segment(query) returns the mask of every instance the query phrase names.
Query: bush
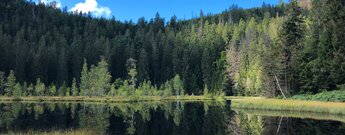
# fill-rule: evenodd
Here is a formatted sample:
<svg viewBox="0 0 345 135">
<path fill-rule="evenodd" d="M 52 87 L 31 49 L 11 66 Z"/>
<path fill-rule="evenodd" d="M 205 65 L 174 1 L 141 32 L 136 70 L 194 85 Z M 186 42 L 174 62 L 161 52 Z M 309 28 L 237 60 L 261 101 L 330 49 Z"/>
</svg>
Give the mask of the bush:
<svg viewBox="0 0 345 135">
<path fill-rule="evenodd" d="M 306 100 L 325 101 L 340 102 L 345 102 L 345 90 L 337 90 L 335 91 L 325 91 L 314 95 L 310 94 L 305 94 L 295 95 L 291 98 L 293 99 Z"/>
</svg>

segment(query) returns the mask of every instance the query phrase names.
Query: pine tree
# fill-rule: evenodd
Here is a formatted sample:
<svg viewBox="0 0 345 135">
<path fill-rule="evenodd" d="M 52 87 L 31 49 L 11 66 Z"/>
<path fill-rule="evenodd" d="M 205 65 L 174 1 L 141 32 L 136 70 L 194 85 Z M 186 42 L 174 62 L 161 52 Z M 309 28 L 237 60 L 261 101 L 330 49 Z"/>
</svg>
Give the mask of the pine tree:
<svg viewBox="0 0 345 135">
<path fill-rule="evenodd" d="M 21 97 L 23 93 L 22 90 L 22 85 L 21 87 L 20 83 L 16 83 L 16 85 L 14 87 L 13 96 L 16 97 Z"/>
<path fill-rule="evenodd" d="M 89 76 L 87 64 L 86 59 L 84 59 L 84 62 L 81 75 L 80 80 L 81 81 L 80 86 L 80 95 L 86 96 L 90 94 L 90 89 Z"/>
<path fill-rule="evenodd" d="M 22 94 L 23 92 L 22 96 L 28 96 L 28 86 L 27 82 L 24 82 L 22 88 Z"/>
<path fill-rule="evenodd" d="M 278 71 L 278 75 L 281 80 L 280 82 L 282 82 L 281 86 L 284 86 L 286 94 L 291 94 L 292 92 L 291 90 L 295 88 L 295 81 L 296 81 L 293 75 L 296 69 L 293 68 L 297 66 L 298 65 L 294 65 L 296 60 L 299 55 L 298 54 L 298 50 L 303 48 L 302 39 L 303 41 L 304 35 L 304 30 L 305 28 L 304 19 L 301 12 L 301 8 L 298 5 L 298 1 L 294 0 L 289 4 L 288 19 L 283 23 L 281 31 L 279 34 L 279 38 L 281 42 L 281 47 L 282 47 L 280 52 L 281 54 L 281 65 L 277 68 L 281 70 Z"/>
<path fill-rule="evenodd" d="M 66 96 L 67 91 L 66 93 L 67 89 L 67 87 L 65 82 L 63 82 L 63 84 L 59 87 L 58 92 L 57 91 L 58 96 Z"/>
<path fill-rule="evenodd" d="M 72 90 L 72 96 L 78 96 L 79 92 L 77 91 L 79 91 L 76 83 L 76 78 L 73 78 L 71 90 Z"/>
<path fill-rule="evenodd" d="M 138 82 L 140 83 L 144 81 L 144 80 L 148 80 L 149 78 L 148 73 L 149 69 L 147 68 L 149 68 L 149 64 L 146 51 L 143 49 L 141 49 L 139 57 L 138 66 Z"/>
<path fill-rule="evenodd" d="M 5 96 L 12 96 L 13 94 L 14 88 L 15 90 L 16 80 L 15 75 L 13 70 L 11 70 L 6 80 L 5 89 Z"/>
<path fill-rule="evenodd" d="M 201 65 L 203 73 L 203 80 L 205 85 L 211 86 L 212 79 L 214 78 L 212 78 L 213 68 L 212 70 L 213 63 L 212 59 L 210 55 L 211 55 L 210 48 L 206 47 L 205 47 L 203 51 L 202 58 L 202 65 Z"/>
<path fill-rule="evenodd" d="M 70 96 L 71 90 L 68 86 L 66 89 L 65 97 L 66 96 Z"/>
</svg>

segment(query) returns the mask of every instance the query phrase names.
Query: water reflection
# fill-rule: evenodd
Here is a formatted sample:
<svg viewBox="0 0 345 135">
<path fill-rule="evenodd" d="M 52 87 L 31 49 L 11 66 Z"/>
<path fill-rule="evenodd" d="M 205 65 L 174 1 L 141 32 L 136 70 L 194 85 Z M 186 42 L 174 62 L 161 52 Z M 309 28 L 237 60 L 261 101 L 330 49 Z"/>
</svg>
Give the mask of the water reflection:
<svg viewBox="0 0 345 135">
<path fill-rule="evenodd" d="M 319 116 L 305 118 L 296 114 L 285 115 L 289 113 L 264 112 L 249 110 L 231 110 L 228 102 L 156 102 L 134 103 L 117 103 L 113 104 L 91 103 L 26 103 L 11 102 L 7 103 L 0 103 L 0 134 L 7 133 L 25 133 L 31 131 L 44 131 L 79 130 L 86 129 L 91 130 L 99 134 L 141 134 L 145 135 L 158 134 L 188 135 L 217 134 L 221 135 L 226 134 L 242 135 L 277 134 L 341 134 L 345 133 L 345 123 L 341 122 L 344 116 L 329 116 L 331 120 L 326 120 L 328 116 Z"/>
</svg>

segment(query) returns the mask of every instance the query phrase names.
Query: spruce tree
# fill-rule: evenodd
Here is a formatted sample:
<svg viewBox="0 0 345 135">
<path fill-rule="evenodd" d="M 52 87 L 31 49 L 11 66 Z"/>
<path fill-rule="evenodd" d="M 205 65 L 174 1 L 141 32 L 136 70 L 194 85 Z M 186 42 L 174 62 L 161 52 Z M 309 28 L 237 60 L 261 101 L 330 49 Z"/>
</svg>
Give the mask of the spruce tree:
<svg viewBox="0 0 345 135">
<path fill-rule="evenodd" d="M 296 67 L 298 63 L 295 63 L 296 59 L 298 59 L 299 56 L 297 51 L 303 48 L 303 44 L 305 25 L 304 19 L 301 12 L 301 8 L 298 5 L 298 1 L 294 0 L 289 4 L 288 19 L 283 23 L 282 28 L 279 34 L 279 38 L 281 45 L 280 56 L 281 60 L 280 61 L 281 65 L 278 65 L 278 77 L 282 80 L 279 82 L 282 82 L 281 86 L 284 86 L 286 94 L 291 94 L 293 89 L 296 89 L 296 78 L 294 77 L 294 73 L 296 70 L 295 66 Z"/>
<path fill-rule="evenodd" d="M 16 97 L 21 97 L 23 93 L 22 90 L 22 85 L 21 87 L 20 83 L 16 83 L 16 85 L 14 87 L 13 96 Z"/>
<path fill-rule="evenodd" d="M 86 59 L 84 59 L 84 62 L 81 75 L 80 80 L 81 81 L 80 86 L 80 95 L 85 96 L 89 95 L 90 94 L 89 90 L 90 91 L 89 75 L 88 70 Z"/>
<path fill-rule="evenodd" d="M 76 81 L 76 78 L 73 78 L 71 90 L 72 90 L 72 96 L 78 96 L 79 92 Z"/>
<path fill-rule="evenodd" d="M 5 89 L 5 96 L 13 96 L 13 92 L 15 88 L 16 82 L 16 80 L 15 75 L 13 70 L 11 70 L 6 80 Z"/>
</svg>

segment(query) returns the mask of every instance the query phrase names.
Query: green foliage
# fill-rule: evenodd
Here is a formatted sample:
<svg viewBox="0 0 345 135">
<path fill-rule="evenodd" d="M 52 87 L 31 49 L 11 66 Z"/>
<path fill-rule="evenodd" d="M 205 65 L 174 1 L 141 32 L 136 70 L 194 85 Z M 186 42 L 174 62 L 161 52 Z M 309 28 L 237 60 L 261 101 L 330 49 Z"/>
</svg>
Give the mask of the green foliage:
<svg viewBox="0 0 345 135">
<path fill-rule="evenodd" d="M 276 75 L 284 93 L 319 92 L 323 89 L 332 90 L 345 83 L 345 69 L 345 54 L 344 39 L 345 23 L 341 21 L 345 14 L 344 2 L 338 0 L 312 1 L 312 9 L 306 9 L 299 7 L 297 0 L 293 0 L 287 4 L 281 3 L 275 6 L 268 6 L 264 4 L 261 8 L 245 9 L 234 6 L 220 14 L 205 16 L 188 20 L 177 21 L 176 17 L 172 18 L 168 25 L 158 14 L 151 22 L 141 19 L 136 23 L 93 18 L 58 11 L 59 9 L 45 7 L 24 1 L 14 1 L 6 0 L 0 8 L 4 14 L 0 14 L 0 60 L 0 69 L 10 76 L 5 79 L 4 73 L 0 72 L 0 93 L 11 97 L 17 82 L 35 82 L 37 78 L 48 84 L 58 84 L 59 89 L 56 95 L 66 95 L 67 85 L 63 82 L 72 82 L 70 92 L 72 96 L 81 95 L 85 96 L 124 95 L 168 95 L 202 94 L 207 84 L 208 93 L 215 95 L 220 95 L 224 92 L 229 95 L 264 96 L 273 97 L 278 95 Z M 23 95 L 50 95 L 41 88 L 36 82 L 35 88 L 29 86 L 23 90 Z M 121 85 L 115 84 L 111 85 L 112 77 L 125 80 Z M 29 11 L 40 8 L 40 12 L 12 12 L 18 9 Z M 16 73 L 16 79 L 13 72 L 9 69 L 14 69 Z M 179 75 L 178 79 L 173 75 Z M 7 16 L 17 17 L 16 19 Z"/>
<path fill-rule="evenodd" d="M 109 72 L 108 71 L 108 63 L 105 61 L 104 57 L 102 57 L 100 63 L 99 61 L 97 66 L 92 65 L 90 69 L 91 70 L 88 70 L 86 60 L 84 60 L 83 71 L 82 71 L 80 88 L 81 90 L 81 95 L 88 96 L 103 96 L 108 92 L 110 88 L 110 84 L 111 76 Z"/>
<path fill-rule="evenodd" d="M 343 75 L 345 72 L 341 67 L 345 67 L 344 58 L 345 54 L 344 52 L 345 48 L 344 46 L 345 40 L 343 31 L 345 30 L 345 25 L 344 21 L 340 21 L 345 15 L 344 13 L 345 3 L 341 1 L 337 0 L 331 0 L 323 1 L 317 0 L 319 1 L 313 1 L 313 7 L 311 10 L 310 16 L 308 24 L 310 26 L 308 30 L 308 39 L 305 43 L 306 47 L 303 52 L 303 56 L 299 62 L 302 66 L 302 67 L 298 76 L 300 80 L 299 84 L 302 90 L 307 92 L 316 93 L 320 92 L 324 89 L 331 90 L 337 89 L 337 85 L 345 84 L 345 79 Z"/>
<path fill-rule="evenodd" d="M 59 88 L 57 93 L 59 97 L 60 96 L 65 96 L 66 95 L 67 87 L 65 83 L 63 83 Z"/>
<path fill-rule="evenodd" d="M 204 86 L 203 95 L 206 97 L 210 97 L 210 92 L 209 94 L 208 86 L 206 85 Z"/>
<path fill-rule="evenodd" d="M 277 17 L 275 18 L 266 18 L 262 21 L 258 21 L 254 18 L 251 18 L 249 22 L 241 21 L 235 29 L 234 27 L 233 34 L 234 34 L 231 39 L 229 48 L 226 52 L 226 58 L 224 55 L 217 61 L 218 65 L 227 66 L 226 70 L 220 70 L 218 70 L 220 77 L 218 84 L 223 84 L 222 87 L 228 87 L 232 84 L 233 94 L 241 96 L 275 96 L 276 87 L 274 83 L 272 83 L 273 78 L 272 78 L 275 73 L 276 68 L 275 67 L 277 57 L 275 55 L 279 52 L 275 48 L 278 46 L 275 40 L 277 40 L 278 31 L 277 30 L 281 25 L 282 18 Z M 223 63 L 225 58 L 228 63 Z M 225 73 L 229 76 L 224 76 Z M 222 66 L 218 66 L 221 68 L 222 69 Z"/>
<path fill-rule="evenodd" d="M 27 82 L 24 82 L 22 88 L 22 96 L 28 96 L 28 86 Z"/>
<path fill-rule="evenodd" d="M 125 96 L 125 97 L 130 95 L 134 93 L 132 90 L 133 90 L 130 86 L 127 80 L 124 80 L 123 85 L 119 87 L 118 93 L 119 91 L 119 96 Z"/>
<path fill-rule="evenodd" d="M 150 22 L 142 18 L 138 23 L 120 22 L 115 20 L 95 18 L 58 11 L 60 9 L 49 8 L 26 1 L 10 1 L 6 0 L 0 8 L 0 11 L 7 14 L 1 14 L 0 27 L 0 39 L 2 43 L 0 46 L 0 69 L 8 73 L 8 69 L 15 69 L 18 82 L 35 82 L 38 77 L 47 84 L 56 84 L 61 85 L 65 82 L 72 82 L 75 76 L 80 90 L 79 95 L 105 95 L 109 90 L 110 84 L 104 88 L 100 88 L 100 83 L 92 82 L 88 77 L 87 72 L 92 73 L 91 65 L 97 65 L 102 55 L 108 62 L 109 74 L 114 78 L 128 79 L 128 72 L 133 77 L 129 79 L 129 85 L 136 87 L 145 80 L 149 81 L 154 85 L 159 86 L 172 78 L 177 74 L 181 76 L 185 93 L 192 94 L 202 94 L 202 90 L 205 83 L 213 89 L 217 82 L 212 81 L 218 74 L 217 70 L 219 69 L 215 63 L 220 57 L 221 52 L 225 50 L 233 28 L 232 24 L 238 23 L 242 17 L 242 24 L 252 15 L 258 16 L 259 20 L 263 17 L 264 11 L 253 9 L 245 10 L 234 6 L 231 10 L 225 11 L 222 15 L 206 16 L 202 19 L 178 21 L 176 17 L 171 18 L 171 22 L 167 26 L 164 18 L 157 16 Z M 126 61 L 131 58 L 136 61 L 136 70 L 127 70 Z M 40 12 L 12 12 L 19 8 L 28 11 L 35 9 L 40 9 Z M 278 12 L 278 7 L 264 7 L 270 12 L 274 13 Z M 17 16 L 17 20 L 11 19 L 5 16 Z M 88 65 L 83 63 L 84 58 L 88 60 Z M 95 83 L 96 90 L 86 91 L 94 88 Z M 108 81 L 106 76 L 102 81 Z M 30 19 L 26 16 L 35 16 Z M 51 19 L 53 23 L 46 21 Z"/>
<path fill-rule="evenodd" d="M 55 96 L 57 91 L 57 89 L 55 85 L 53 84 L 49 86 L 49 94 L 47 95 L 51 96 Z"/>
<path fill-rule="evenodd" d="M 84 59 L 84 62 L 81 74 L 80 81 L 81 79 L 80 88 L 80 95 L 87 96 L 85 95 L 89 95 L 88 91 L 90 88 L 89 80 L 88 69 L 86 59 Z"/>
<path fill-rule="evenodd" d="M 71 94 L 70 95 L 71 91 L 71 90 L 68 86 L 66 89 L 66 92 L 64 96 L 70 96 Z"/>
<path fill-rule="evenodd" d="M 262 135 L 264 131 L 264 125 L 261 117 L 259 116 L 254 116 L 250 117 L 246 114 L 242 112 L 238 112 L 240 113 L 236 116 L 239 118 L 235 119 L 239 121 L 235 122 L 240 124 L 238 125 L 241 129 L 241 132 L 245 134 L 256 135 Z"/>
<path fill-rule="evenodd" d="M 110 90 L 108 93 L 108 95 L 113 96 L 117 95 L 118 94 L 116 88 L 115 89 L 115 84 L 113 83 L 112 85 L 111 83 Z"/>
<path fill-rule="evenodd" d="M 300 49 L 303 49 L 303 41 L 305 38 L 305 19 L 304 19 L 300 8 L 298 4 L 297 0 L 292 0 L 289 4 L 287 20 L 283 22 L 279 35 L 279 40 L 280 50 L 278 50 L 279 55 L 277 56 L 279 57 L 278 61 L 279 63 L 276 68 L 276 73 L 281 81 L 282 85 L 286 95 L 289 95 L 296 92 L 291 90 L 297 89 L 296 85 L 297 79 L 294 74 L 298 70 L 299 62 L 297 62 L 300 56 Z"/>
<path fill-rule="evenodd" d="M 45 92 L 46 87 L 45 89 L 45 84 L 41 82 L 40 78 L 39 77 L 36 81 L 36 85 L 34 86 L 35 94 L 35 95 L 39 96 L 43 96 Z"/>
<path fill-rule="evenodd" d="M 14 85 L 13 96 L 16 97 L 21 97 L 23 95 L 22 88 L 22 87 L 20 83 L 16 83 L 15 87 Z"/>
<path fill-rule="evenodd" d="M 78 96 L 79 94 L 79 92 L 76 81 L 76 78 L 73 78 L 71 90 L 73 96 Z"/>
<path fill-rule="evenodd" d="M 325 91 L 314 95 L 309 93 L 305 94 L 295 95 L 292 97 L 291 97 L 292 99 L 307 100 L 323 101 L 340 102 L 345 102 L 345 90 L 337 90 L 333 91 Z"/>
<path fill-rule="evenodd" d="M 154 91 L 157 91 L 157 89 L 152 86 L 150 81 L 146 81 L 146 80 L 140 84 L 136 91 L 140 90 L 141 91 L 142 91 L 140 95 L 141 96 L 154 96 Z"/>
<path fill-rule="evenodd" d="M 91 80 L 92 79 L 94 80 L 91 82 L 95 82 L 93 87 L 90 88 L 93 89 L 98 92 L 96 92 L 98 96 L 102 96 L 109 91 L 110 85 L 111 76 L 109 72 L 108 71 L 108 64 L 103 57 L 100 62 L 99 61 L 98 66 L 93 69 L 91 68 L 90 72 L 91 76 Z M 93 88 L 94 87 L 96 88 Z"/>
<path fill-rule="evenodd" d="M 184 92 L 183 83 L 179 75 L 178 74 L 176 75 L 175 76 L 172 81 L 172 93 L 176 95 L 177 96 L 184 96 Z"/>
<path fill-rule="evenodd" d="M 168 97 L 173 95 L 172 90 L 171 82 L 169 81 L 167 81 L 167 82 L 161 85 L 160 90 L 163 91 L 163 95 L 164 97 Z"/>
<path fill-rule="evenodd" d="M 15 71 L 11 70 L 6 80 L 5 89 L 5 96 L 13 96 L 13 91 L 15 90 L 16 80 L 14 73 L 14 72 Z"/>
<path fill-rule="evenodd" d="M 6 85 L 5 78 L 6 80 L 5 75 L 5 73 L 0 71 L 0 94 L 2 95 L 4 93 L 4 89 Z"/>
<path fill-rule="evenodd" d="M 136 68 L 137 68 L 136 64 L 136 60 L 131 58 L 129 59 L 128 59 L 126 64 L 127 68 L 127 70 L 129 78 L 129 82 L 133 90 L 136 86 L 137 78 L 137 72 Z"/>
<path fill-rule="evenodd" d="M 27 89 L 27 95 L 29 96 L 33 96 L 34 94 L 34 87 L 32 83 L 31 82 Z"/>
</svg>

